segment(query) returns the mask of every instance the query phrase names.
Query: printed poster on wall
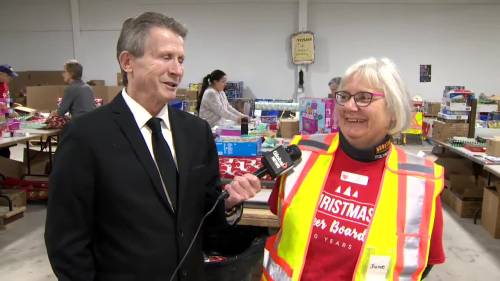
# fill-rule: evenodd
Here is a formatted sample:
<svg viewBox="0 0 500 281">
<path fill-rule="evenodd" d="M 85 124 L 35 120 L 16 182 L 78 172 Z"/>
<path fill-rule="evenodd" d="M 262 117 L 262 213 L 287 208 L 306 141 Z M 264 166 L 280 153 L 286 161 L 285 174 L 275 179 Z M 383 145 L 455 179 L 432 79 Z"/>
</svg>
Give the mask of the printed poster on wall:
<svg viewBox="0 0 500 281">
<path fill-rule="evenodd" d="M 431 82 L 431 66 L 430 64 L 428 65 L 420 65 L 420 82 Z"/>
<path fill-rule="evenodd" d="M 292 60 L 293 64 L 312 64 L 314 61 L 314 33 L 309 31 L 304 32 L 300 32 L 293 34 L 291 38 Z"/>
</svg>

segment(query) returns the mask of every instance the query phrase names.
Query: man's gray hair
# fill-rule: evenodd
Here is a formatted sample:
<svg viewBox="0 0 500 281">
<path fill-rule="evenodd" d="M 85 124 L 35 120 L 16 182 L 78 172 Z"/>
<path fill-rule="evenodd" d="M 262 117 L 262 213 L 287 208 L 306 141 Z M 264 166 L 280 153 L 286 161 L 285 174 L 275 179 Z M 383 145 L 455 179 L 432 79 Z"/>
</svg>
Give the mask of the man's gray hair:
<svg viewBox="0 0 500 281">
<path fill-rule="evenodd" d="M 328 84 L 329 86 L 333 84 L 337 85 L 338 86 L 340 85 L 341 81 L 342 78 L 340 77 L 335 77 L 331 79 Z"/>
<path fill-rule="evenodd" d="M 175 19 L 156 12 L 146 12 L 134 18 L 129 18 L 124 21 L 117 44 L 116 56 L 118 60 L 120 55 L 124 50 L 136 57 L 142 57 L 144 54 L 145 44 L 151 28 L 156 27 L 166 28 L 175 33 L 183 38 L 185 38 L 187 34 L 187 28 L 182 24 L 175 20 Z M 123 79 L 123 83 L 126 87 L 127 83 L 126 74 L 122 69 Z"/>
</svg>

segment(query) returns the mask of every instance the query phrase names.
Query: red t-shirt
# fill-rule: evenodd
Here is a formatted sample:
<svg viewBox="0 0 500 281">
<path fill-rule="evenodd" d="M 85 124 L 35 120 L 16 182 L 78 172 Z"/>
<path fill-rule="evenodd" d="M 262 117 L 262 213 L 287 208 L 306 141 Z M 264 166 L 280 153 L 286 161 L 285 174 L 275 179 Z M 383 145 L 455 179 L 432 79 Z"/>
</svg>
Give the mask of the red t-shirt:
<svg viewBox="0 0 500 281">
<path fill-rule="evenodd" d="M 351 280 L 367 229 L 373 215 L 376 201 L 385 164 L 385 157 L 371 162 L 362 162 L 354 160 L 339 149 L 336 153 L 334 163 L 327 179 L 325 187 L 321 195 L 317 211 L 314 219 L 310 243 L 308 247 L 306 261 L 301 280 L 305 281 L 312 280 L 316 281 L 327 280 Z M 437 202 L 434 228 L 431 239 L 428 264 L 436 264 L 443 263 L 445 258 L 442 242 L 442 210 L 439 197 Z M 277 189 L 274 189 L 269 201 L 271 210 L 276 213 Z"/>
<path fill-rule="evenodd" d="M 0 82 L 0 98 L 6 99 L 9 98 L 9 90 L 8 83 L 4 82 Z"/>
</svg>

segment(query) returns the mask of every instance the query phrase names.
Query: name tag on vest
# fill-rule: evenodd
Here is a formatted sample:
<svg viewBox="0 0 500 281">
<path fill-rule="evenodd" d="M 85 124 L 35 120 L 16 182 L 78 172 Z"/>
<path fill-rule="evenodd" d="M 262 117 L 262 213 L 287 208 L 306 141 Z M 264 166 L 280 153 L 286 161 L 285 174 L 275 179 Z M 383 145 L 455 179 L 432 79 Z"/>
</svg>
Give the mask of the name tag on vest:
<svg viewBox="0 0 500 281">
<path fill-rule="evenodd" d="M 344 171 L 342 171 L 341 174 L 340 178 L 342 182 L 343 181 L 353 183 L 366 186 L 368 183 L 368 179 L 370 179 L 366 176 L 352 173 Z"/>
<path fill-rule="evenodd" d="M 366 274 L 366 281 L 383 281 L 387 280 L 386 277 L 388 270 L 389 272 L 389 268 L 391 257 L 389 256 L 385 256 L 371 255 L 369 261 Z"/>
</svg>

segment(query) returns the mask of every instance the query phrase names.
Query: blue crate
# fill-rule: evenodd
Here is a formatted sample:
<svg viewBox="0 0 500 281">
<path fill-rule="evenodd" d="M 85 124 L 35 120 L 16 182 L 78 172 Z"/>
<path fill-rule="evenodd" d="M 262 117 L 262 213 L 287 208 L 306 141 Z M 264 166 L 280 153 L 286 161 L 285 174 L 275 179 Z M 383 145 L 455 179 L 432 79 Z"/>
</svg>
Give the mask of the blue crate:
<svg viewBox="0 0 500 281">
<path fill-rule="evenodd" d="M 228 156 L 245 157 L 256 156 L 260 155 L 261 151 L 261 142 L 260 140 L 248 142 L 236 142 L 216 140 L 216 145 L 217 151 L 219 156 Z"/>
</svg>

